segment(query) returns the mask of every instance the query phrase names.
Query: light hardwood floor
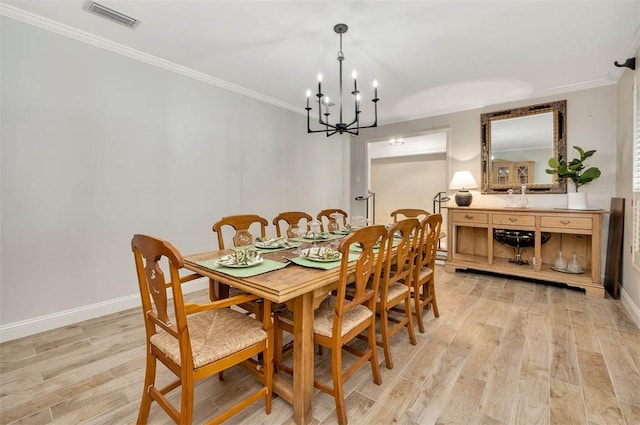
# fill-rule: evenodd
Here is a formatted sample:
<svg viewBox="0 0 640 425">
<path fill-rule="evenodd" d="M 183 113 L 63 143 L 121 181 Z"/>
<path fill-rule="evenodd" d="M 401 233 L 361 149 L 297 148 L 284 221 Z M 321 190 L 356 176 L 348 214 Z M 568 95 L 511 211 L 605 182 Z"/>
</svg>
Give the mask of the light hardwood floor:
<svg viewBox="0 0 640 425">
<path fill-rule="evenodd" d="M 405 331 L 392 338 L 395 369 L 385 369 L 381 349 L 379 353 L 383 383 L 379 387 L 372 382 L 369 368 L 363 368 L 347 382 L 345 392 L 350 424 L 586 424 L 640 424 L 640 332 L 618 300 L 586 299 L 582 293 L 567 289 L 499 277 L 466 273 L 448 274 L 439 269 L 437 273 L 437 287 L 441 317 L 435 319 L 431 311 L 425 318 L 426 334 L 417 333 L 418 346 L 411 346 Z M 144 373 L 144 333 L 140 309 L 135 309 L 9 342 L 0 345 L 0 424 L 134 424 L 137 415 Z M 196 423 L 200 423 L 221 408 L 230 404 L 256 383 L 240 369 L 233 369 L 225 374 L 225 382 L 212 379 L 199 383 L 196 390 Z M 228 421 L 234 424 L 293 424 L 291 405 L 276 397 L 271 415 L 265 415 L 262 401 Z M 336 424 L 333 399 L 317 391 L 314 403 L 315 424 Z M 330 355 L 317 356 L 317 377 L 330 377 Z M 149 424 L 172 424 L 154 403 Z M 190 296 L 197 298 L 207 297 L 203 291 Z"/>
</svg>

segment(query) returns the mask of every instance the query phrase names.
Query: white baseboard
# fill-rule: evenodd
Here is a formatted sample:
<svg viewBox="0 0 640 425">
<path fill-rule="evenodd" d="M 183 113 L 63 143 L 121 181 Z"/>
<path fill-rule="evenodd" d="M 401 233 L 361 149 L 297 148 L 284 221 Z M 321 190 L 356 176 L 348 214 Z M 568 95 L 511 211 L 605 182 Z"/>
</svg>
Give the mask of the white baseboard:
<svg viewBox="0 0 640 425">
<path fill-rule="evenodd" d="M 0 326 L 0 343 L 28 336 L 91 319 L 141 306 L 140 295 L 138 294 L 128 296 L 103 302 L 77 308 L 21 321 Z M 184 293 L 188 293 L 203 289 L 208 288 L 208 281 L 186 283 L 183 287 Z"/>
<path fill-rule="evenodd" d="M 0 326 L 0 343 L 28 336 L 91 319 L 137 307 L 140 305 L 140 299 L 138 294 L 120 298 L 60 312 L 22 321 Z M 636 324 L 640 327 L 640 308 L 634 304 L 625 290 L 621 288 L 621 302 Z M 186 293 L 208 288 L 208 281 L 187 283 L 184 287 Z"/>
<path fill-rule="evenodd" d="M 620 289 L 621 302 L 630 315 L 635 324 L 640 328 L 640 307 L 634 304 L 634 303 L 622 286 Z"/>
</svg>

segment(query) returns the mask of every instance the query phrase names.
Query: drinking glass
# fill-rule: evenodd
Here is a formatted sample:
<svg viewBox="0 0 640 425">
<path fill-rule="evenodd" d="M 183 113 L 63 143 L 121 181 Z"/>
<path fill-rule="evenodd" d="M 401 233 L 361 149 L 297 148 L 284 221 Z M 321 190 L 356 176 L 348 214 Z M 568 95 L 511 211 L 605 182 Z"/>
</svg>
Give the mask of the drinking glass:
<svg viewBox="0 0 640 425">
<path fill-rule="evenodd" d="M 343 218 L 342 214 L 338 213 L 333 213 L 329 216 L 331 216 L 333 220 L 329 222 L 328 231 L 331 233 L 337 233 L 339 232 L 341 228 L 341 224 L 340 224 L 343 219 Z"/>
<path fill-rule="evenodd" d="M 352 225 L 357 229 L 358 228 L 365 227 L 368 225 L 368 221 L 365 217 L 361 216 L 354 216 L 351 221 Z"/>
<path fill-rule="evenodd" d="M 313 241 L 314 248 L 317 244 L 316 242 L 318 238 L 318 236 L 320 232 L 321 226 L 321 222 L 315 220 L 308 223 L 308 224 Z"/>
</svg>

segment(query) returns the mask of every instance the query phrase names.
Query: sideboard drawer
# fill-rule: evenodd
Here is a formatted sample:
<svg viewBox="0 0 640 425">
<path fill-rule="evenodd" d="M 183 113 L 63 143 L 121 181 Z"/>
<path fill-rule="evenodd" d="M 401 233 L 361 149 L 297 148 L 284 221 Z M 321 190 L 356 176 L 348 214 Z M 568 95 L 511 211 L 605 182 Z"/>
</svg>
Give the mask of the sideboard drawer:
<svg viewBox="0 0 640 425">
<path fill-rule="evenodd" d="M 585 230 L 591 230 L 593 227 L 593 221 L 591 217 L 569 217 L 547 216 L 541 216 L 541 227 L 546 228 L 578 229 Z"/>
<path fill-rule="evenodd" d="M 505 214 L 493 214 L 492 219 L 492 224 L 505 225 L 530 226 L 533 227 L 535 226 L 535 216 L 529 215 Z"/>
<path fill-rule="evenodd" d="M 488 224 L 488 213 L 466 212 L 453 212 L 453 221 L 459 223 L 469 223 Z"/>
</svg>

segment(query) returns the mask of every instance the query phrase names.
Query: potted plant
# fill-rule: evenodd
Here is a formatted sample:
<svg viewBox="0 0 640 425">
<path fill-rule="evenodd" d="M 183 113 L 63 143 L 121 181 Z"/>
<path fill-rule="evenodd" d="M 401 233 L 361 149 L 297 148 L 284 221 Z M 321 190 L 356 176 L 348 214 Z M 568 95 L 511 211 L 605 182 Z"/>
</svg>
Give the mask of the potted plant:
<svg viewBox="0 0 640 425">
<path fill-rule="evenodd" d="M 586 193 L 580 193 L 578 188 L 600 177 L 601 171 L 596 167 L 588 167 L 585 161 L 589 158 L 593 156 L 596 150 L 592 150 L 586 151 L 578 146 L 572 146 L 579 153 L 579 158 L 574 158 L 568 163 L 562 158 L 553 158 L 549 159 L 548 164 L 550 168 L 545 170 L 547 174 L 557 174 L 559 180 L 568 180 L 572 181 L 575 187 L 575 193 L 568 192 L 568 209 L 587 209 L 587 202 Z"/>
</svg>

